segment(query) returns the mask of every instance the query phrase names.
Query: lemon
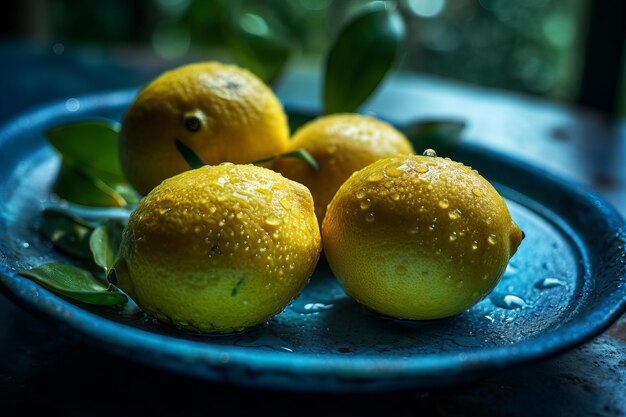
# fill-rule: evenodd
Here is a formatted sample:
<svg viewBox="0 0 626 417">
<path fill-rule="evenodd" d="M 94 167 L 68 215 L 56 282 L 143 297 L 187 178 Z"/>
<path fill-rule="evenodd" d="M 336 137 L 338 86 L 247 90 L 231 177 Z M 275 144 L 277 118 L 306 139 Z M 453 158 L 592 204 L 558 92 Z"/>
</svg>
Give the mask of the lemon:
<svg viewBox="0 0 626 417">
<path fill-rule="evenodd" d="M 165 179 L 189 169 L 188 165 L 178 152 L 175 141 L 179 140 L 192 149 L 209 165 L 216 165 L 222 162 L 247 163 L 284 151 L 288 145 L 289 135 L 287 119 L 282 107 L 275 95 L 261 80 L 248 71 L 238 67 L 214 62 L 187 65 L 165 73 L 153 81 L 142 90 L 130 107 L 123 121 L 120 148 L 122 167 L 129 181 L 143 196 Z"/>
<path fill-rule="evenodd" d="M 312 273 L 321 251 L 320 231 L 314 214 L 312 197 L 305 187 L 265 168 L 249 165 L 226 164 L 188 171 L 166 180 L 147 195 L 132 214 L 123 234 L 121 249 L 122 260 L 115 269 L 119 286 L 145 311 L 160 320 L 181 328 L 203 332 L 229 332 L 243 329 L 263 322 L 279 312 L 300 292 Z"/>
<path fill-rule="evenodd" d="M 380 160 L 356 173 L 342 185 L 329 206 L 322 227 L 325 254 L 336 277 L 350 296 L 374 311 L 396 318 L 417 320 L 442 318 L 458 314 L 476 303 L 494 288 L 522 239 L 522 232 L 512 220 L 505 202 L 492 185 L 475 171 L 463 164 L 442 158 L 421 156 L 404 156 Z"/>
<path fill-rule="evenodd" d="M 320 168 L 317 172 L 308 164 L 301 160 L 290 158 L 278 159 L 272 168 L 293 180 L 302 183 L 310 189 L 315 203 L 315 209 L 320 225 L 324 217 L 326 208 L 341 185 L 355 172 L 380 159 L 401 154 L 413 154 L 413 147 L 404 135 L 389 124 L 372 117 L 355 114 L 339 114 L 321 117 L 306 124 L 296 131 L 290 145 L 290 149 L 305 149 L 318 163 Z"/>
</svg>

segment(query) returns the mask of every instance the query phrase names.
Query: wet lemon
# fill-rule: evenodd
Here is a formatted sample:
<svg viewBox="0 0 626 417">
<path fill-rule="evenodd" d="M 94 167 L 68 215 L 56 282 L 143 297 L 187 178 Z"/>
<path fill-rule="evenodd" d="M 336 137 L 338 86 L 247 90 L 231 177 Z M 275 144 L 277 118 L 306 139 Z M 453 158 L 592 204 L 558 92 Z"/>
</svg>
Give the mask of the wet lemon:
<svg viewBox="0 0 626 417">
<path fill-rule="evenodd" d="M 287 119 L 281 105 L 271 90 L 258 77 L 240 67 L 213 62 L 187 65 L 165 73 L 153 81 L 141 91 L 129 109 L 123 121 L 121 139 L 121 162 L 127 178 L 137 191 L 144 195 L 163 180 L 190 168 L 178 152 L 175 140 L 179 140 L 199 154 L 207 164 L 214 165 L 224 162 L 247 163 L 284 151 L 288 145 L 289 135 Z"/>
<path fill-rule="evenodd" d="M 476 303 L 494 288 L 522 239 L 522 232 L 512 220 L 504 200 L 487 180 L 468 167 L 448 159 L 422 156 L 404 156 L 381 160 L 356 173 L 344 183 L 330 204 L 322 228 L 325 254 L 332 269 L 348 294 L 374 311 L 397 318 L 418 320 L 442 318 L 458 314 Z"/>
<path fill-rule="evenodd" d="M 290 146 L 293 150 L 303 148 L 319 163 L 320 170 L 316 171 L 308 164 L 301 160 L 290 158 L 278 159 L 272 168 L 293 180 L 304 184 L 311 190 L 315 203 L 315 210 L 320 224 L 323 219 L 328 205 L 339 188 L 351 174 L 380 159 L 401 154 L 413 154 L 413 147 L 404 135 L 389 124 L 372 117 L 355 114 L 339 114 L 319 118 L 304 125 L 293 136 Z"/>
<path fill-rule="evenodd" d="M 301 290 L 312 273 L 321 251 L 320 231 L 314 214 L 312 197 L 305 187 L 270 170 L 252 165 L 225 164 L 186 172 L 165 181 L 149 193 L 131 216 L 122 236 L 121 260 L 115 268 L 118 285 L 144 310 L 158 319 L 181 328 L 204 332 L 227 332 L 239 330 L 261 323 L 282 310 Z"/>
</svg>

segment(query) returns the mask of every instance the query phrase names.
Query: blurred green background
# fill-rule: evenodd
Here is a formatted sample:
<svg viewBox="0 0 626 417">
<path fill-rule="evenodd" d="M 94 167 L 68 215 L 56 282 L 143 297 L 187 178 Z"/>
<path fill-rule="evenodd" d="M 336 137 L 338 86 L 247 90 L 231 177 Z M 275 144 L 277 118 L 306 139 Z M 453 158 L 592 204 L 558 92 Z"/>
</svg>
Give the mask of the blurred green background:
<svg viewBox="0 0 626 417">
<path fill-rule="evenodd" d="M 93 57 L 113 51 L 127 62 L 155 66 L 207 59 L 219 59 L 248 67 L 268 82 L 276 81 L 283 70 L 291 65 L 319 65 L 329 45 L 347 18 L 370 0 L 115 0 L 92 2 L 73 0 L 26 0 L 12 6 L 18 16 L 12 34 L 48 43 L 55 53 L 63 54 L 70 45 Z M 586 25 L 591 0 L 400 0 L 394 3 L 406 21 L 407 37 L 399 65 L 400 69 L 456 79 L 481 85 L 530 93 L 562 101 L 573 101 L 578 96 L 584 57 Z"/>
</svg>

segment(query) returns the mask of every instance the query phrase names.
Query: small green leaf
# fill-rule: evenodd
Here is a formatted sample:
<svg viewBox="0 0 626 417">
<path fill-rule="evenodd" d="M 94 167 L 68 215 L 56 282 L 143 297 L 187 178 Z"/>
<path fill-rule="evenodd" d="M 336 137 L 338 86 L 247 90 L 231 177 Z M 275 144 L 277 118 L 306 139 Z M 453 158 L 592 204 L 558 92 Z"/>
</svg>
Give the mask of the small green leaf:
<svg viewBox="0 0 626 417">
<path fill-rule="evenodd" d="M 118 122 L 109 121 L 91 120 L 71 123 L 51 128 L 44 133 L 50 144 L 56 148 L 65 159 L 85 168 L 104 180 L 114 177 L 124 177 L 119 158 L 119 138 L 120 126 Z"/>
<path fill-rule="evenodd" d="M 367 99 L 380 83 L 392 65 L 405 33 L 403 20 L 396 10 L 392 10 L 388 3 L 376 2 L 352 19 L 342 30 L 332 46 L 326 60 L 324 77 L 323 96 L 323 109 L 325 114 L 354 111 Z"/>
<path fill-rule="evenodd" d="M 75 166 L 74 164 L 62 159 L 62 164 L 54 184 L 52 191 L 61 198 L 80 205 L 102 207 L 125 207 L 129 204 L 120 193 L 98 178 L 93 177 L 87 174 Z"/>
<path fill-rule="evenodd" d="M 44 210 L 42 214 L 43 222 L 41 226 L 41 232 L 59 249 L 71 256 L 88 259 L 91 255 L 89 244 L 89 237 L 93 230 L 91 225 L 79 218 L 56 210 Z"/>
<path fill-rule="evenodd" d="M 29 278 L 48 289 L 56 293 L 75 300 L 90 304 L 101 305 L 113 305 L 123 303 L 127 301 L 126 296 L 118 292 L 112 291 L 110 285 L 106 286 L 98 280 L 89 272 L 71 265 L 51 262 L 29 270 L 20 271 L 19 274 Z"/>
<path fill-rule="evenodd" d="M 207 165 L 202 159 L 194 150 L 190 148 L 181 141 L 179 139 L 175 139 L 176 146 L 181 155 L 193 170 L 201 167 Z"/>
<path fill-rule="evenodd" d="M 411 123 L 402 129 L 402 130 L 413 145 L 418 155 L 424 150 L 430 148 L 435 150 L 439 156 L 446 156 L 452 149 L 458 145 L 461 139 L 461 135 L 467 124 L 461 120 L 423 120 Z"/>
<path fill-rule="evenodd" d="M 93 232 L 89 240 L 89 246 L 95 263 L 104 269 L 107 274 L 113 266 L 118 256 L 123 230 L 123 226 L 120 222 L 114 221 L 109 221 L 104 224 L 97 227 Z"/>
<path fill-rule="evenodd" d="M 281 154 L 276 154 L 269 157 L 254 161 L 252 164 L 258 165 L 273 161 L 280 158 L 288 158 L 288 157 L 300 159 L 306 162 L 318 172 L 320 168 L 319 165 L 315 159 L 304 149 L 299 149 Z"/>
</svg>

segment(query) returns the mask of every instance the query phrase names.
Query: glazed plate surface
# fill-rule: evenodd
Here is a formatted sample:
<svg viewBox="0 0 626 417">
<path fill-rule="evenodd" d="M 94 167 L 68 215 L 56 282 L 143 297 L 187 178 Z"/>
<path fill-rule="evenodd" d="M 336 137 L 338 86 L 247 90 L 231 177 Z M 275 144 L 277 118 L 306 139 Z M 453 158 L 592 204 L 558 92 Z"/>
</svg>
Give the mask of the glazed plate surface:
<svg viewBox="0 0 626 417">
<path fill-rule="evenodd" d="M 42 107 L 13 120 L 0 129 L 0 285 L 7 296 L 26 308 L 58 322 L 61 328 L 91 343 L 137 361 L 212 380 L 243 385 L 304 390 L 358 391 L 430 387 L 474 378 L 482 374 L 554 356 L 589 340 L 607 328 L 626 308 L 625 224 L 619 215 L 597 195 L 584 188 L 507 157 L 475 146 L 462 145 L 452 157 L 472 166 L 493 183 L 507 201 L 513 217 L 527 235 L 494 293 L 458 317 L 419 323 L 396 321 L 376 316 L 348 298 L 336 282 L 326 263 L 321 261 L 308 286 L 294 302 L 265 325 L 239 334 L 223 336 L 201 336 L 178 331 L 154 322 L 131 303 L 117 309 L 74 304 L 17 275 L 17 271 L 51 261 L 72 262 L 57 251 L 38 232 L 42 209 L 50 203 L 49 190 L 60 161 L 42 135 L 46 128 L 71 121 L 100 117 L 120 120 L 135 94 L 135 90 L 104 93 L 80 98 L 69 107 L 64 101 Z"/>
</svg>

